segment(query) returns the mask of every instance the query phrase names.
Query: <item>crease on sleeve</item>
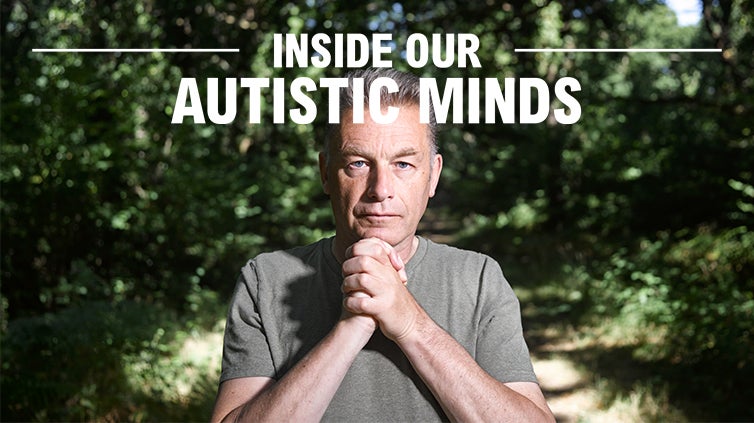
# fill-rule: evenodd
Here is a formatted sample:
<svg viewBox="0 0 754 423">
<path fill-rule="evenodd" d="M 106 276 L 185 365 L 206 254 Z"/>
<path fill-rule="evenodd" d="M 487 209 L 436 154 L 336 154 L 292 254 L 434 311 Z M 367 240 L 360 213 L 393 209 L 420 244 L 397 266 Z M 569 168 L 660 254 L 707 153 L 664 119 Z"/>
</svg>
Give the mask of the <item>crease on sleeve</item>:
<svg viewBox="0 0 754 423">
<path fill-rule="evenodd" d="M 262 313 L 259 306 L 259 280 L 253 260 L 243 267 L 238 279 L 230 305 L 227 317 L 223 349 L 222 370 L 220 378 L 220 382 L 235 378 L 261 376 L 274 378 L 276 374 L 266 331 L 264 327 Z"/>
<path fill-rule="evenodd" d="M 480 297 L 483 302 L 477 345 L 477 361 L 491 376 L 502 382 L 538 382 L 534 372 L 528 348 L 524 339 L 519 302 L 512 288 L 506 279 L 498 263 L 487 256 L 480 275 L 480 291 Z"/>
</svg>

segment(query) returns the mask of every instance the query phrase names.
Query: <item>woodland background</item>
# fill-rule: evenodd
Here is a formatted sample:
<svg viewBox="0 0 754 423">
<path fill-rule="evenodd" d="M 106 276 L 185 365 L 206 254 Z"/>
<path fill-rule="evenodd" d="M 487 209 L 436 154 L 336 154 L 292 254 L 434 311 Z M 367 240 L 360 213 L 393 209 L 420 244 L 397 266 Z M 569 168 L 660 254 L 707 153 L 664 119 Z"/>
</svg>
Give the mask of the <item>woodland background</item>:
<svg viewBox="0 0 754 423">
<path fill-rule="evenodd" d="M 634 408 L 625 420 L 753 420 L 754 333 L 754 14 L 751 2 L 704 0 L 700 23 L 681 27 L 669 7 L 652 0 L 369 1 L 365 2 L 310 0 L 300 3 L 256 0 L 38 1 L 2 2 L 0 154 L 2 277 L 2 420 L 207 420 L 214 400 L 225 309 L 240 266 L 258 252 L 308 243 L 333 232 L 328 203 L 320 187 L 316 159 L 326 112 L 312 125 L 247 124 L 246 103 L 239 104 L 239 118 L 231 125 L 169 124 L 180 77 L 255 77 L 342 76 L 343 69 L 272 69 L 272 33 L 391 33 L 400 47 L 410 33 L 474 33 L 480 37 L 482 69 L 408 69 L 398 56 L 394 66 L 430 77 L 538 77 L 550 82 L 567 75 L 580 80 L 582 115 L 578 124 L 444 125 L 438 135 L 446 169 L 421 231 L 431 237 L 488 253 L 498 258 L 522 300 L 527 336 L 535 358 L 566 357 L 595 385 L 597 410 L 628 401 Z M 240 48 L 240 54 L 39 54 L 33 48 Z M 723 53 L 513 53 L 514 48 L 721 48 Z M 545 391 L 552 401 L 580 387 Z M 558 414 L 560 420 L 600 416 Z M 272 122 L 270 107 L 263 109 L 263 122 Z"/>
</svg>

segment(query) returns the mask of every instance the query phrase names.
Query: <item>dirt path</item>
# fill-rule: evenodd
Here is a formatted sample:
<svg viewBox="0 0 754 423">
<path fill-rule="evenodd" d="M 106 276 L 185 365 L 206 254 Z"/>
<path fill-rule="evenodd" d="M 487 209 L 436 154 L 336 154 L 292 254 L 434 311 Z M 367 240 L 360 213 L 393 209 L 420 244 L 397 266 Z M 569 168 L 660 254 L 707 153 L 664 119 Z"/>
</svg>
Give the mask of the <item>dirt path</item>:
<svg viewBox="0 0 754 423">
<path fill-rule="evenodd" d="M 590 422 L 688 421 L 683 413 L 670 402 L 666 392 L 651 389 L 647 382 L 648 370 L 632 359 L 630 352 L 634 347 L 630 336 L 619 337 L 595 326 L 575 328 L 567 323 L 542 322 L 535 318 L 527 320 L 524 312 L 524 327 L 529 323 L 529 329 L 525 334 L 530 347 L 533 365 L 548 403 L 559 423 Z"/>
<path fill-rule="evenodd" d="M 582 421 L 587 415 L 593 415 L 599 411 L 599 400 L 595 389 L 589 385 L 588 377 L 578 370 L 572 361 L 559 357 L 541 359 L 533 356 L 533 364 L 550 407 L 559 423 L 568 423 Z"/>
</svg>

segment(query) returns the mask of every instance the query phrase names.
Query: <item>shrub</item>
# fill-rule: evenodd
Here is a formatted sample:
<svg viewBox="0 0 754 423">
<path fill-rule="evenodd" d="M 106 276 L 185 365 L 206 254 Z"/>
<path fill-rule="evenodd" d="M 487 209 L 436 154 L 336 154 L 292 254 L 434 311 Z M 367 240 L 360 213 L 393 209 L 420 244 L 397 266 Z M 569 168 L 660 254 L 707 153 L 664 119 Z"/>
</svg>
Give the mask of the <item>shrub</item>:
<svg viewBox="0 0 754 423">
<path fill-rule="evenodd" d="M 67 308 L 59 312 L 11 321 L 3 337 L 2 390 L 2 415 L 4 420 L 24 421 L 35 420 L 89 420 L 107 418 L 119 420 L 124 418 L 123 404 L 133 404 L 123 364 L 124 357 L 146 351 L 164 355 L 170 352 L 166 340 L 174 331 L 165 329 L 176 319 L 173 314 L 149 304 L 130 302 L 124 302 L 114 305 L 103 302 L 91 302 Z"/>
</svg>

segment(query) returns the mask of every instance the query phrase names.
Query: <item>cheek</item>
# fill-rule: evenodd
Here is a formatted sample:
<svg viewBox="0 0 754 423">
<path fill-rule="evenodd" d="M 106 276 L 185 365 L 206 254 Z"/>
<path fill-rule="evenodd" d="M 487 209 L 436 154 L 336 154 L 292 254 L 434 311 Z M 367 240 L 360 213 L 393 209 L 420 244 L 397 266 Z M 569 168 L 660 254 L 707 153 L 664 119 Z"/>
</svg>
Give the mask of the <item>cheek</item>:
<svg viewBox="0 0 754 423">
<path fill-rule="evenodd" d="M 430 193 L 430 185 L 425 183 L 415 183 L 408 187 L 403 197 L 404 199 L 404 203 L 409 209 L 409 211 L 419 213 L 424 209 L 428 200 Z"/>
<path fill-rule="evenodd" d="M 359 197 L 357 190 L 354 190 L 352 186 L 348 186 L 340 185 L 336 196 L 332 196 L 333 203 L 338 205 L 339 208 L 343 210 L 351 210 L 358 201 Z"/>
<path fill-rule="evenodd" d="M 342 197 L 344 202 L 352 202 L 358 199 L 366 189 L 366 180 L 362 178 L 355 178 L 343 177 L 339 180 L 338 193 L 340 197 Z"/>
</svg>

